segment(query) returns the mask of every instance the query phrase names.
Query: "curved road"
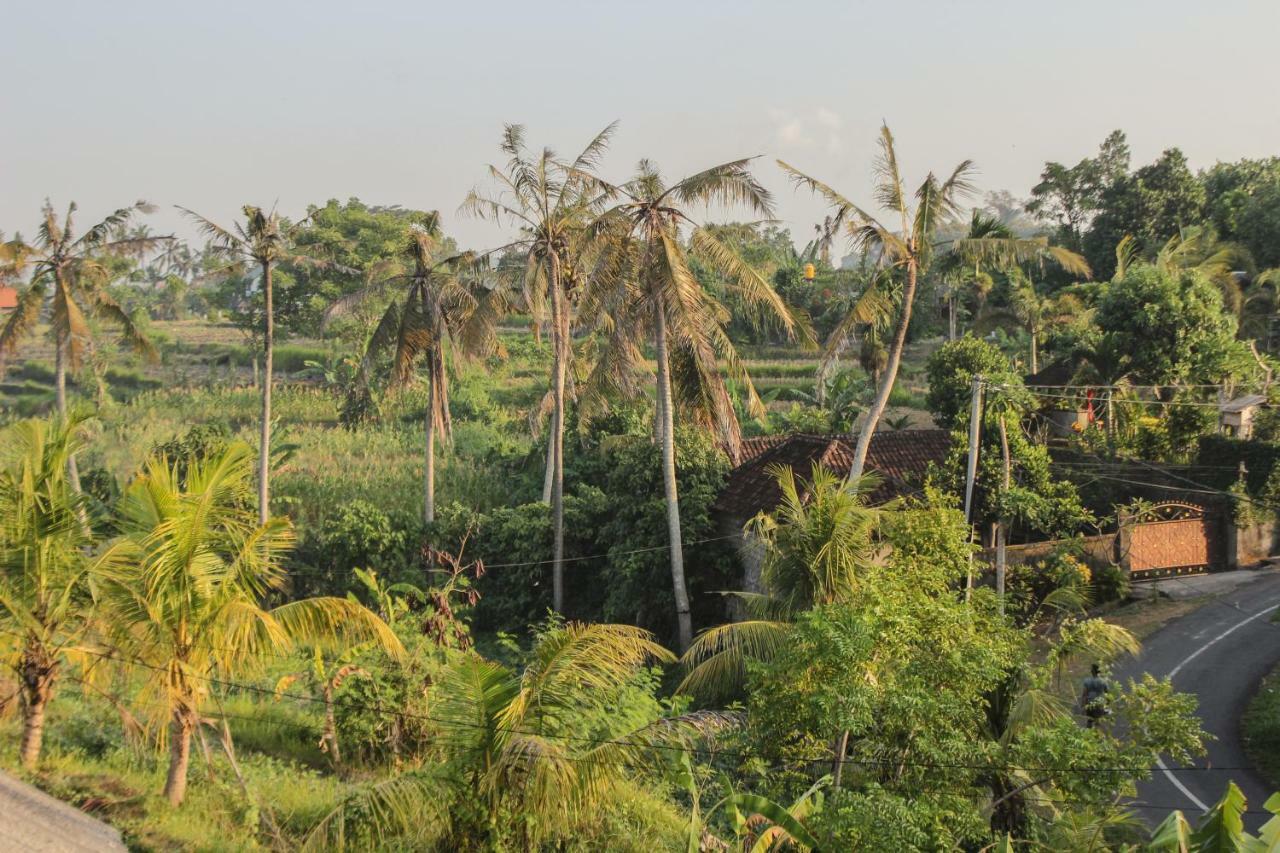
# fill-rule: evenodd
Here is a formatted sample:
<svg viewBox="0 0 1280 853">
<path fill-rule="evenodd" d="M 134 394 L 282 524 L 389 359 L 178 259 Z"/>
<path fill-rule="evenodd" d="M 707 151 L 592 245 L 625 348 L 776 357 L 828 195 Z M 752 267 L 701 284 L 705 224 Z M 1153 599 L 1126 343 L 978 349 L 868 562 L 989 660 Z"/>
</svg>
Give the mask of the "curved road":
<svg viewBox="0 0 1280 853">
<path fill-rule="evenodd" d="M 1117 670 L 1122 680 L 1148 672 L 1158 677 L 1170 676 L 1178 690 L 1197 694 L 1203 728 L 1217 738 L 1207 745 L 1207 755 L 1197 762 L 1197 769 L 1168 769 L 1165 761 L 1148 782 L 1140 784 L 1135 809 L 1152 825 L 1164 819 L 1174 807 L 1183 810 L 1194 823 L 1197 816 L 1217 802 L 1229 781 L 1235 781 L 1247 797 L 1250 812 L 1245 816 L 1246 827 L 1255 831 L 1267 818 L 1261 807 L 1272 792 L 1250 767 L 1239 737 L 1239 721 L 1259 680 L 1280 661 L 1280 625 L 1271 620 L 1280 604 L 1280 573 L 1269 571 L 1257 579 L 1206 601 L 1200 608 L 1169 623 L 1145 640 L 1140 657 Z"/>
</svg>

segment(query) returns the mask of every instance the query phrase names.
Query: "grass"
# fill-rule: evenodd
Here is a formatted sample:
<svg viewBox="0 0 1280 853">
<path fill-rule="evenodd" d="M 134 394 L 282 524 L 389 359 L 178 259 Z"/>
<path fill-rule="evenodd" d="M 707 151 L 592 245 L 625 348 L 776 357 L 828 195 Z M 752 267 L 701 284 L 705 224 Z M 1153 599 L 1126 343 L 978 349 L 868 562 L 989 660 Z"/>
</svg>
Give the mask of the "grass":
<svg viewBox="0 0 1280 853">
<path fill-rule="evenodd" d="M 1261 681 L 1241 720 L 1242 738 L 1246 751 L 1254 765 L 1267 783 L 1270 790 L 1280 790 L 1280 664 Z"/>
<path fill-rule="evenodd" d="M 238 763 L 246 781 L 249 797 L 240 789 L 229 762 L 211 735 L 212 761 L 207 763 L 198 744 L 193 744 L 187 799 L 177 811 L 160 795 L 166 772 L 166 754 L 159 744 L 125 742 L 118 719 L 105 703 L 65 687 L 52 702 L 40 769 L 32 775 L 18 769 L 17 750 L 20 722 L 15 716 L 0 722 L 0 767 L 119 829 L 130 849 L 228 851 L 267 849 L 259 825 L 260 807 L 267 806 L 290 846 L 296 845 L 310 829 L 348 793 L 348 783 L 312 768 L 324 766 L 314 744 L 318 739 L 319 719 L 294 707 L 233 698 L 226 703 L 227 713 L 255 717 L 251 723 L 237 718 L 232 728 Z"/>
</svg>

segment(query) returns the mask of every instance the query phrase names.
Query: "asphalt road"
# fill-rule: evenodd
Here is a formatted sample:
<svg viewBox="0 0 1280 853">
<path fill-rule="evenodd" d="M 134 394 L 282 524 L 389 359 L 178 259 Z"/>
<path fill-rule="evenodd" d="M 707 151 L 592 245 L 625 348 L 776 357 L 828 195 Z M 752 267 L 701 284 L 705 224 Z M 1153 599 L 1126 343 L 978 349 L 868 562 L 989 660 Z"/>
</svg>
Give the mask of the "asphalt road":
<svg viewBox="0 0 1280 853">
<path fill-rule="evenodd" d="M 117 830 L 7 774 L 0 772 L 0 850 L 39 853 L 107 853 L 127 850 Z"/>
<path fill-rule="evenodd" d="M 1171 622 L 1145 640 L 1141 656 L 1116 672 L 1123 680 L 1147 672 L 1159 677 L 1171 676 L 1176 689 L 1198 695 L 1200 715 L 1204 729 L 1216 737 L 1194 769 L 1169 769 L 1165 759 L 1150 781 L 1139 785 L 1139 799 L 1134 805 L 1146 821 L 1154 825 L 1179 808 L 1193 821 L 1216 802 L 1231 780 L 1246 794 L 1249 810 L 1245 817 L 1246 826 L 1254 831 L 1268 818 L 1261 806 L 1272 792 L 1250 767 L 1240 739 L 1239 721 L 1260 679 L 1280 661 L 1280 624 L 1270 621 L 1280 605 L 1280 573 L 1270 572 L 1256 580 L 1211 599 L 1194 611 Z"/>
</svg>

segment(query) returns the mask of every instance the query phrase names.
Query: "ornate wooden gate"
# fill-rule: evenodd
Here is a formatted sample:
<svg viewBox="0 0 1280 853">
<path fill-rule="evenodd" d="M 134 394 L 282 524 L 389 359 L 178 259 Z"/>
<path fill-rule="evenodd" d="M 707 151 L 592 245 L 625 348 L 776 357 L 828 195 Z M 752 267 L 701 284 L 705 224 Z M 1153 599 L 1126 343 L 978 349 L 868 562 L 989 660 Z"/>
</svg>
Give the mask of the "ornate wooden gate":
<svg viewBox="0 0 1280 853">
<path fill-rule="evenodd" d="M 1123 558 L 1134 579 L 1201 572 L 1212 566 L 1222 550 L 1218 525 L 1205 507 L 1187 503 L 1171 502 L 1157 505 L 1143 514 L 1143 520 L 1133 524 L 1122 532 L 1121 552 Z"/>
</svg>

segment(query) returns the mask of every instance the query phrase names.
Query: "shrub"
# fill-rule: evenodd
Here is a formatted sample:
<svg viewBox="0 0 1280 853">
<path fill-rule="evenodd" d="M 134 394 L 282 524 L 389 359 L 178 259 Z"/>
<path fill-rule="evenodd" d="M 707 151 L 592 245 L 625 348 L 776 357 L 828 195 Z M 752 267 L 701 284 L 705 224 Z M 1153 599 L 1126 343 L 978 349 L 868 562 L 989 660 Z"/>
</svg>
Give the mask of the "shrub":
<svg viewBox="0 0 1280 853">
<path fill-rule="evenodd" d="M 368 501 L 358 499 L 341 506 L 337 513 L 327 519 L 301 543 L 296 553 L 296 560 L 302 565 L 295 573 L 295 579 L 309 590 L 344 591 L 351 588 L 352 570 L 356 568 L 369 568 L 391 578 L 407 579 L 417 564 L 416 553 L 420 530 L 420 524 L 400 514 L 394 515 Z"/>
</svg>

